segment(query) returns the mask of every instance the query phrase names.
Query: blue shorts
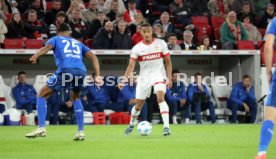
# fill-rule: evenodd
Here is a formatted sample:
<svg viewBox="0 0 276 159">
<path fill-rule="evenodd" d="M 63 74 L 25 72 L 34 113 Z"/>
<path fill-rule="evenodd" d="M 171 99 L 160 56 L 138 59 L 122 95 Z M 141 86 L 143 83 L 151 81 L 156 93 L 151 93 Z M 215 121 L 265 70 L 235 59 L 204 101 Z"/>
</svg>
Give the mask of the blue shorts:
<svg viewBox="0 0 276 159">
<path fill-rule="evenodd" d="M 84 79 L 86 75 L 86 71 L 84 71 L 79 69 L 69 68 L 65 68 L 67 69 L 63 69 L 60 71 L 56 71 L 54 75 L 50 76 L 46 83 L 48 87 L 54 91 L 60 91 L 66 88 L 68 88 L 73 91 L 73 92 L 78 93 L 81 91 L 83 85 Z"/>
</svg>

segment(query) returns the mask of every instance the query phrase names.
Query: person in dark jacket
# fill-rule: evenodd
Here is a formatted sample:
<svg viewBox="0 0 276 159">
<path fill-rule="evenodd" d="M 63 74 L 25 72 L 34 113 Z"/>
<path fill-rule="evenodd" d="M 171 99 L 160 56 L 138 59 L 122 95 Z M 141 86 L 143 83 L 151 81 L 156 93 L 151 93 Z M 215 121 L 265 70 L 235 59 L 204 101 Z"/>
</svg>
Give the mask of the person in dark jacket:
<svg viewBox="0 0 276 159">
<path fill-rule="evenodd" d="M 154 24 L 161 24 L 163 28 L 164 31 L 168 33 L 173 33 L 174 29 L 174 28 L 173 24 L 168 20 L 170 20 L 170 16 L 168 12 L 163 12 L 160 17 L 160 19 L 156 20 Z"/>
<path fill-rule="evenodd" d="M 194 75 L 195 81 L 195 82 L 190 84 L 187 91 L 187 95 L 189 104 L 191 104 L 192 108 L 192 112 L 193 110 L 195 113 L 196 122 L 197 124 L 201 124 L 201 112 L 206 110 L 209 109 L 211 120 L 212 123 L 215 123 L 216 121 L 215 109 L 214 104 L 210 101 L 211 97 L 210 93 L 207 88 L 204 84 L 202 84 L 203 75 L 201 73 L 197 73 Z M 205 93 L 205 101 L 201 101 L 202 99 L 197 98 L 199 99 L 194 98 L 194 95 L 197 93 Z"/>
<path fill-rule="evenodd" d="M 237 111 L 244 111 L 249 113 L 250 111 L 251 117 L 251 121 L 249 122 L 253 123 L 255 122 L 257 114 L 257 110 L 258 106 L 257 106 L 255 94 L 253 85 L 252 87 L 251 84 L 251 77 L 247 75 L 246 74 L 243 78 L 243 81 L 238 83 L 234 85 L 231 93 L 230 98 L 228 101 L 228 107 L 231 111 L 232 109 L 232 118 L 231 122 L 233 123 L 237 123 Z"/>
<path fill-rule="evenodd" d="M 8 27 L 8 33 L 6 34 L 6 38 L 16 38 L 14 39 L 21 38 L 26 39 L 26 33 L 24 28 L 24 24 L 21 18 L 21 16 L 19 12 L 15 13 L 12 16 L 11 22 L 9 23 L 7 27 Z"/>
<path fill-rule="evenodd" d="M 44 20 L 45 16 L 45 15 L 42 4 L 41 0 L 33 0 L 31 5 L 29 6 L 28 10 L 24 13 L 24 17 L 28 16 L 30 10 L 35 10 L 37 14 L 37 19 L 42 20 Z"/>
<path fill-rule="evenodd" d="M 194 36 L 192 31 L 188 30 L 187 30 L 183 32 L 183 42 L 178 46 L 180 46 L 182 50 L 197 50 L 197 48 L 196 44 L 193 43 L 193 38 Z"/>
<path fill-rule="evenodd" d="M 49 11 L 46 12 L 45 17 L 45 22 L 48 26 L 54 23 L 55 22 L 57 13 L 61 11 L 61 7 L 62 3 L 61 5 L 61 0 L 55 0 L 51 3 L 53 3 L 53 8 Z"/>
<path fill-rule="evenodd" d="M 85 99 L 86 97 L 87 102 L 84 106 L 84 110 L 86 111 L 93 112 L 102 112 L 105 110 L 103 109 L 109 108 L 111 100 L 111 98 L 109 92 L 109 87 L 108 87 L 105 85 L 92 84 L 84 88 L 82 95 L 82 99 Z"/>
<path fill-rule="evenodd" d="M 172 7 L 171 10 L 172 14 L 176 17 L 176 22 L 182 24 L 186 26 L 192 23 L 191 15 L 192 17 L 191 7 L 190 3 L 183 2 L 185 1 L 183 0 L 179 0 L 175 7 Z"/>
<path fill-rule="evenodd" d="M 243 20 L 245 16 L 249 16 L 250 18 L 251 23 L 255 24 L 255 14 L 252 13 L 254 12 L 252 12 L 250 7 L 250 3 L 246 1 L 245 3 L 244 1 L 241 12 L 237 14 L 237 18 L 239 21 L 243 21 Z"/>
<path fill-rule="evenodd" d="M 97 14 L 97 18 L 93 20 L 91 24 L 89 26 L 89 32 L 88 37 L 91 39 L 95 38 L 94 37 L 101 28 L 104 27 L 106 22 L 107 22 L 105 13 L 102 11 L 98 11 Z"/>
<path fill-rule="evenodd" d="M 66 15 L 63 11 L 61 11 L 57 13 L 56 17 L 56 21 L 54 23 L 49 26 L 49 30 L 48 35 L 49 38 L 53 37 L 57 35 L 57 31 L 60 25 L 61 24 L 65 23 Z"/>
<path fill-rule="evenodd" d="M 32 39 L 37 39 L 41 38 L 41 34 L 46 34 L 47 32 L 47 26 L 41 21 L 37 19 L 37 14 L 35 10 L 29 10 L 28 13 L 28 19 L 25 23 L 24 26 L 26 33 L 26 37 Z"/>
<path fill-rule="evenodd" d="M 193 0 L 191 1 L 192 9 L 192 15 L 195 16 L 209 16 L 210 12 L 208 8 L 208 4 L 207 0 Z"/>
<path fill-rule="evenodd" d="M 33 109 L 36 105 L 36 96 L 37 94 L 33 86 L 26 84 L 27 76 L 25 72 L 24 71 L 20 71 L 18 74 L 18 83 L 12 90 L 13 97 L 15 98 L 16 104 L 16 109 L 24 109 L 28 112 L 26 113 L 32 113 Z"/>
<path fill-rule="evenodd" d="M 119 5 L 118 1 L 112 1 L 111 3 L 110 12 L 106 15 L 109 21 L 114 21 L 116 18 L 117 12 L 118 14 Z"/>
<path fill-rule="evenodd" d="M 82 14 L 80 10 L 81 9 L 74 9 L 72 12 L 72 18 L 69 22 L 69 24 L 71 28 L 72 32 L 71 36 L 76 39 L 84 39 L 88 33 L 88 25 L 84 18 L 82 18 Z"/>
<path fill-rule="evenodd" d="M 65 89 L 54 93 L 48 98 L 47 103 L 47 112 L 46 121 L 49 121 L 50 124 L 57 125 L 58 123 L 58 117 L 60 109 L 65 107 L 70 108 L 72 108 L 72 102 L 70 100 L 70 91 L 67 89 Z"/>
<path fill-rule="evenodd" d="M 266 29 L 268 25 L 272 20 L 274 16 L 275 12 L 275 9 L 273 4 L 269 4 L 268 3 L 267 8 L 259 23 L 259 28 L 261 28 Z"/>
<path fill-rule="evenodd" d="M 96 49 L 112 49 L 113 43 L 112 45 L 114 36 L 113 26 L 112 22 L 108 21 L 107 23 L 106 21 L 104 28 L 100 29 L 96 35 L 95 36 L 93 42 L 93 48 Z"/>
<path fill-rule="evenodd" d="M 114 34 L 113 43 L 113 47 L 111 48 L 116 49 L 131 49 L 132 47 L 131 37 L 130 34 L 126 28 L 127 24 L 125 21 L 120 21 L 118 25 L 118 29 Z"/>
<path fill-rule="evenodd" d="M 178 69 L 177 71 L 176 69 L 172 71 L 172 80 L 173 84 L 172 87 L 167 89 L 166 93 L 166 97 L 168 101 L 168 103 L 171 108 L 170 110 L 172 111 L 172 118 L 173 124 L 178 124 L 177 121 L 177 115 L 176 117 L 179 108 L 184 108 L 184 117 L 185 119 L 189 119 L 190 115 L 189 114 L 189 106 L 187 105 L 186 104 L 187 99 L 185 86 L 183 82 L 182 81 L 178 81 L 178 74 L 180 73 Z"/>
</svg>

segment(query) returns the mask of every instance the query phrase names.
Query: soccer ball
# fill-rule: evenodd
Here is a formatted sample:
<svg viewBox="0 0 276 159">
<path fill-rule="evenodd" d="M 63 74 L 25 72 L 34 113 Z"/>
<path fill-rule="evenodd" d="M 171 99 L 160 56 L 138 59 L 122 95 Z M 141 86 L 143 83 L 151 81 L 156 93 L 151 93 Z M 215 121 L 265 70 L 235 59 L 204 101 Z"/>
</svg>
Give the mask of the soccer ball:
<svg viewBox="0 0 276 159">
<path fill-rule="evenodd" d="M 146 136 L 150 134 L 152 130 L 152 125 L 147 121 L 143 121 L 139 123 L 137 129 L 139 134 L 143 136 Z"/>
</svg>

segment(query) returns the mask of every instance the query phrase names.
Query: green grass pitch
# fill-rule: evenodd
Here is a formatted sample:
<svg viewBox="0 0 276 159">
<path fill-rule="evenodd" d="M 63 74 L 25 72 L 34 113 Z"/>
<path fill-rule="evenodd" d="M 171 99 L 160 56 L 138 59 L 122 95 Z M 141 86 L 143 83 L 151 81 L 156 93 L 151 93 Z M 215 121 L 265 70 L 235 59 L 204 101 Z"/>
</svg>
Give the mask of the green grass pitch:
<svg viewBox="0 0 276 159">
<path fill-rule="evenodd" d="M 76 126 L 47 126 L 47 138 L 26 139 L 24 135 L 36 127 L 19 126 L 21 127 L 0 127 L 0 159 L 252 159 L 256 153 L 259 140 L 259 135 L 260 125 L 183 125 L 171 126 L 172 135 L 168 137 L 162 136 L 162 125 L 154 125 L 152 135 L 144 137 L 139 136 L 136 129 L 132 135 L 128 136 L 122 135 L 127 125 L 109 126 L 103 126 L 87 125 L 85 128 L 86 140 L 82 142 L 76 142 L 72 140 L 76 130 Z M 268 155 L 268 159 L 276 156 L 276 143 L 272 141 Z"/>
</svg>

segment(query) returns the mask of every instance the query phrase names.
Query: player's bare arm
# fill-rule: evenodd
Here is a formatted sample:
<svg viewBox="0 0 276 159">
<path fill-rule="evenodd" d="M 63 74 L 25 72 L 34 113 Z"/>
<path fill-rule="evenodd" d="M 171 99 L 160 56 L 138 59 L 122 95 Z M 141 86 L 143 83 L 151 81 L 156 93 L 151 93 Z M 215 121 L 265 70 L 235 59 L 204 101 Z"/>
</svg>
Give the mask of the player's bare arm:
<svg viewBox="0 0 276 159">
<path fill-rule="evenodd" d="M 43 47 L 37 52 L 37 53 L 32 56 L 29 60 L 34 64 L 36 63 L 38 58 L 43 55 L 48 53 L 53 47 L 52 45 L 47 45 Z"/>
<path fill-rule="evenodd" d="M 172 66 L 170 56 L 165 56 L 164 59 L 166 67 L 167 74 L 168 80 L 167 78 L 167 83 L 168 87 L 171 87 L 172 85 Z"/>
<path fill-rule="evenodd" d="M 265 59 L 266 69 L 268 84 L 270 84 L 272 72 L 271 70 L 272 66 L 273 52 L 274 49 L 273 48 L 274 44 L 275 36 L 271 34 L 269 34 L 268 33 L 267 38 L 265 45 L 264 52 Z"/>
<path fill-rule="evenodd" d="M 134 71 L 136 63 L 136 60 L 134 59 L 130 59 L 130 61 L 126 71 L 124 75 L 124 78 L 121 83 L 118 84 L 118 87 L 123 87 L 125 83 L 126 81 L 127 83 L 128 78 L 133 71 Z"/>
</svg>

